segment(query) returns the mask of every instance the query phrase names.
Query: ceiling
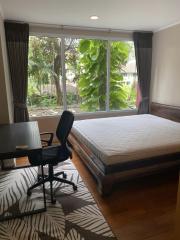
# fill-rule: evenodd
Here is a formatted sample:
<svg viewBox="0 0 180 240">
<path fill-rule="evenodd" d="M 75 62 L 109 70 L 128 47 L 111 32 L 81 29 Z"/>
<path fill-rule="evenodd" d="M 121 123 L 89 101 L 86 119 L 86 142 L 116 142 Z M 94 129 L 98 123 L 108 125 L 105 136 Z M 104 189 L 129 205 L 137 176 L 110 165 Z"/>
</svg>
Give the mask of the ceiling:
<svg viewBox="0 0 180 240">
<path fill-rule="evenodd" d="M 24 21 L 32 23 L 39 23 L 52 24 L 65 25 L 89 27 L 134 30 L 150 30 L 155 31 L 159 29 L 175 23 L 180 22 L 180 16 L 179 12 L 180 8 L 180 0 L 0 0 L 0 4 L 5 18 L 7 19 Z M 88 18 L 92 15 L 99 15 L 99 20 L 93 21 Z"/>
</svg>

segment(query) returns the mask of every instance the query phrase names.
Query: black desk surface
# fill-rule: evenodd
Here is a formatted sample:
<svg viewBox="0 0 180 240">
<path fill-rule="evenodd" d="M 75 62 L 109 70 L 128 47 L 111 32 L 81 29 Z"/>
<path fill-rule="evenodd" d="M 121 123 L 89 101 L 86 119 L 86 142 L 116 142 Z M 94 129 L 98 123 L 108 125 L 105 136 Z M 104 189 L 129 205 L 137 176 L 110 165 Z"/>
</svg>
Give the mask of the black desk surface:
<svg viewBox="0 0 180 240">
<path fill-rule="evenodd" d="M 4 125 L 0 125 L 0 160 L 5 159 L 24 156 L 28 155 L 29 152 L 36 151 L 41 151 L 42 147 L 41 143 L 40 138 L 39 130 L 37 122 L 23 122 L 21 123 L 17 123 Z M 27 145 L 28 147 L 27 149 L 23 149 L 19 150 L 15 149 L 17 148 L 15 147 L 21 145 Z"/>
</svg>

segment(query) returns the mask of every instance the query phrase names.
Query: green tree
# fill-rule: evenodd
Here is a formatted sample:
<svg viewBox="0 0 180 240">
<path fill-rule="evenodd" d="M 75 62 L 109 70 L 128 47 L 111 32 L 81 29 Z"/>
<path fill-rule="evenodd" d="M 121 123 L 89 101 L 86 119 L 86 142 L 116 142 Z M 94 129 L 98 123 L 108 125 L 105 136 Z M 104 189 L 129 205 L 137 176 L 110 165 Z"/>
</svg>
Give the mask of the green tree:
<svg viewBox="0 0 180 240">
<path fill-rule="evenodd" d="M 61 69 L 61 57 L 60 53 L 61 47 L 61 43 L 60 39 L 56 38 L 42 37 L 32 37 L 30 38 L 29 49 L 29 80 L 35 82 L 36 86 L 40 93 L 41 95 L 41 88 L 42 84 L 47 84 L 51 82 L 52 80 L 55 85 L 56 89 L 57 103 L 58 105 L 62 105 L 62 95 L 60 83 Z"/>
<path fill-rule="evenodd" d="M 52 37 L 30 37 L 29 48 L 29 80 L 30 86 L 34 85 L 34 82 L 41 96 L 41 86 L 45 84 L 50 84 L 48 83 L 54 84 L 56 89 L 56 93 L 57 105 L 62 105 L 62 93 L 61 80 L 62 76 L 61 65 L 61 39 Z M 68 62 L 71 67 L 74 68 L 75 60 L 74 62 L 77 47 L 74 43 L 75 39 L 67 39 L 65 43 L 65 52 L 67 51 L 69 54 Z M 28 89 L 30 95 L 32 92 L 32 87 Z"/>
<path fill-rule="evenodd" d="M 79 69 L 80 75 L 78 82 L 79 89 L 79 93 L 82 99 L 82 104 L 81 106 L 83 110 L 90 111 L 105 110 L 106 102 L 106 88 L 107 68 L 106 64 L 107 60 L 107 46 L 108 42 L 103 40 L 88 40 L 84 39 L 79 41 L 79 50 L 80 54 L 79 63 Z M 127 95 L 125 90 L 123 86 L 123 78 L 121 72 L 122 67 L 126 64 L 131 48 L 129 44 L 125 42 L 113 42 L 111 45 L 111 59 L 110 82 L 110 109 L 117 109 L 126 107 L 126 101 Z"/>
</svg>

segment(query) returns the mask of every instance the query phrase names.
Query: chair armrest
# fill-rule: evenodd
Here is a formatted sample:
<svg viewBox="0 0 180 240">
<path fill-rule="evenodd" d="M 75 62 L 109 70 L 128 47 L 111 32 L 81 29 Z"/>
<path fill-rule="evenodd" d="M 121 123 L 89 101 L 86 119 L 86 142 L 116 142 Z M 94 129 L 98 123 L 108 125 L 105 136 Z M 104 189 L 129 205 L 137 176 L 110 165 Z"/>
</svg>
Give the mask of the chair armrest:
<svg viewBox="0 0 180 240">
<path fill-rule="evenodd" d="M 42 132 L 44 133 L 40 133 L 41 138 L 43 136 L 48 136 L 49 134 L 49 138 L 47 139 L 41 139 L 41 142 L 45 143 L 49 146 L 53 145 L 52 144 L 53 139 L 54 135 L 54 133 L 50 132 Z"/>
</svg>

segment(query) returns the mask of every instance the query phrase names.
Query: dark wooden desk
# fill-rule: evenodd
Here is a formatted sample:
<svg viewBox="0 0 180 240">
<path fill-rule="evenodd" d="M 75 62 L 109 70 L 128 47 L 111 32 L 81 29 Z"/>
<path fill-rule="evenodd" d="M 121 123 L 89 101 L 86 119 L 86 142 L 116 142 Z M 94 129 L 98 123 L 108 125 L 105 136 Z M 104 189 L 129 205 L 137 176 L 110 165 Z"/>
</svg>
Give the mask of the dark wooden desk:
<svg viewBox="0 0 180 240">
<path fill-rule="evenodd" d="M 6 161 L 6 159 L 15 158 L 20 157 L 27 156 L 31 153 L 37 154 L 41 153 L 42 149 L 38 125 L 37 122 L 22 122 L 24 123 L 19 123 L 4 125 L 0 125 L 0 160 Z M 0 217 L 0 221 L 9 219 L 17 217 L 21 217 L 41 212 L 46 210 L 46 207 L 45 190 L 43 185 L 44 203 L 44 208 L 39 209 L 14 216 L 4 217 L 2 220 Z M 16 146 L 27 145 L 27 148 L 23 149 L 17 149 Z M 44 176 L 43 171 L 43 166 L 42 169 L 42 176 Z M 12 169 L 16 169 L 16 166 L 15 168 Z M 26 167 L 28 166 L 23 166 Z"/>
<path fill-rule="evenodd" d="M 26 156 L 31 152 L 37 152 L 42 150 L 42 147 L 40 137 L 39 130 L 37 122 L 22 122 L 24 123 L 19 123 L 4 125 L 0 125 L 0 159 L 6 159 L 19 157 Z M 17 148 L 15 147 L 20 145 L 27 145 L 28 147 L 27 149 L 19 150 L 15 149 Z"/>
</svg>

